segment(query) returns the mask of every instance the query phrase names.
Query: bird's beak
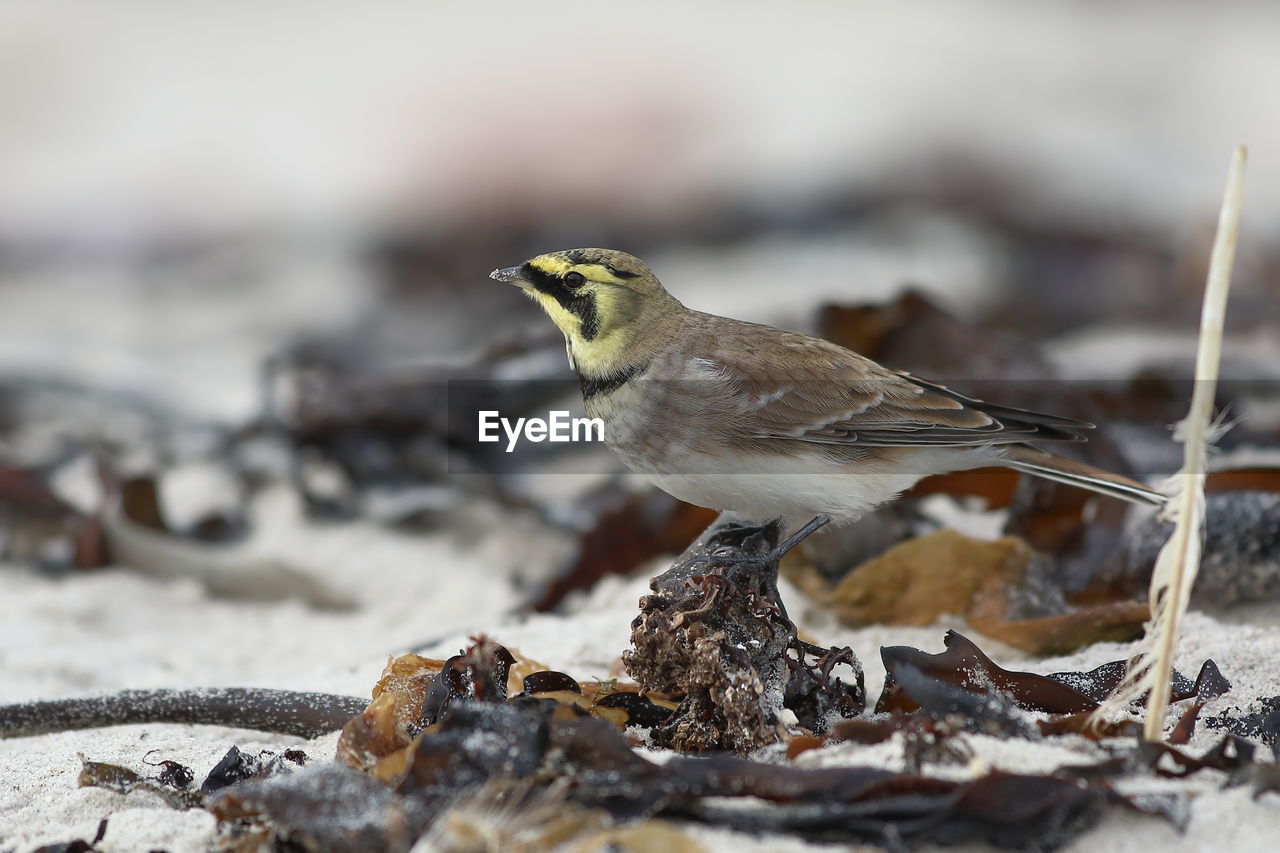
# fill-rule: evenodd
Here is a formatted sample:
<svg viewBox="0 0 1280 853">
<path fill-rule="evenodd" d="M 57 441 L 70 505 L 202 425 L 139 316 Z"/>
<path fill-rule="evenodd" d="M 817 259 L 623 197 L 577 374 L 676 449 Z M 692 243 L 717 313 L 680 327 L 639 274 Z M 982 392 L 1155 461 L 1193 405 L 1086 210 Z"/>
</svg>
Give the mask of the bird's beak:
<svg viewBox="0 0 1280 853">
<path fill-rule="evenodd" d="M 522 273 L 521 267 L 516 267 L 497 269 L 490 273 L 490 278 L 502 282 L 511 284 L 522 287 L 527 287 L 528 283 Z"/>
</svg>

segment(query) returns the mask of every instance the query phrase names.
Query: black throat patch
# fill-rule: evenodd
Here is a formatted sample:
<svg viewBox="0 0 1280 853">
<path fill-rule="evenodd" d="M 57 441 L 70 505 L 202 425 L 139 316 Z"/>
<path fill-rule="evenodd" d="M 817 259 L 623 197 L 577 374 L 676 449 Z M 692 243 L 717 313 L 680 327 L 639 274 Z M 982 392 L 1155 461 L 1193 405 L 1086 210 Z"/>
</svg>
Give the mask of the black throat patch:
<svg viewBox="0 0 1280 853">
<path fill-rule="evenodd" d="M 580 336 L 586 341 L 594 340 L 600 332 L 600 321 L 594 293 L 577 293 L 565 284 L 562 278 L 546 272 L 527 262 L 522 266 L 522 276 L 537 290 L 554 298 L 560 306 L 578 318 L 580 323 Z"/>
<path fill-rule="evenodd" d="M 621 370 L 598 377 L 589 377 L 578 373 L 584 402 L 594 397 L 611 393 L 633 378 L 643 373 L 649 366 L 650 362 L 646 360 L 632 365 Z"/>
</svg>

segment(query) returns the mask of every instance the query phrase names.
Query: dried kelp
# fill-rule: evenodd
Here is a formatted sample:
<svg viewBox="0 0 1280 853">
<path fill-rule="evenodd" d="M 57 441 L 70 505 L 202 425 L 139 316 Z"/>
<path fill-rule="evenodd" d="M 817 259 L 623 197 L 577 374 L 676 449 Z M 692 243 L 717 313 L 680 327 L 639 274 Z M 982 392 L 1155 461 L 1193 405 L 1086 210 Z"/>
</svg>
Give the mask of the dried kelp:
<svg viewBox="0 0 1280 853">
<path fill-rule="evenodd" d="M 78 781 L 79 787 L 99 787 L 124 795 L 140 790 L 157 795 L 172 808 L 179 809 L 199 807 L 206 801 L 202 791 L 190 789 L 191 779 L 181 784 L 186 775 L 176 776 L 162 772 L 154 776 L 145 776 L 128 768 L 108 763 L 90 761 L 81 756 L 82 766 Z"/>
<path fill-rule="evenodd" d="M 719 752 L 705 757 L 676 757 L 657 765 L 634 751 L 624 734 L 577 703 L 537 698 L 551 694 L 585 698 L 585 690 L 564 673 L 545 672 L 525 677 L 525 690 L 508 700 L 500 686 L 512 656 L 490 641 L 478 641 L 449 668 L 436 661 L 437 676 L 453 699 L 441 706 L 437 720 L 414 734 L 398 757 L 394 774 L 385 762 L 367 766 L 369 785 L 356 784 L 346 769 L 303 770 L 286 778 L 238 785 L 213 805 L 215 815 L 241 832 L 257 830 L 306 850 L 351 850 L 365 843 L 405 851 L 423 831 L 438 839 L 485 821 L 505 838 L 522 826 L 539 838 L 554 830 L 561 844 L 598 832 L 602 819 L 639 827 L 655 816 L 676 817 L 741 829 L 789 833 L 816 840 L 876 843 L 900 848 L 928 841 L 980 840 L 1013 847 L 1048 849 L 1073 837 L 1110 805 L 1167 817 L 1178 813 L 1173 803 L 1158 798 L 1130 799 L 1115 793 L 1106 780 L 1122 771 L 1121 764 L 1039 776 L 992 772 L 965 783 L 869 767 L 806 768 L 751 760 Z M 930 734 L 913 765 L 966 755 L 946 725 L 916 717 Z M 400 666 L 384 690 L 424 693 L 422 680 L 406 676 L 407 666 Z M 493 815 L 476 814 L 480 795 L 494 799 Z M 954 687 L 963 696 L 955 713 L 970 713 L 971 692 Z M 820 673 L 843 656 L 835 652 L 813 666 Z M 840 725 L 839 734 L 852 736 L 856 720 Z M 755 798 L 746 802 L 730 807 L 723 798 Z M 550 821 L 549 803 L 562 818 Z M 343 737 L 360 735 L 353 727 Z"/>
<path fill-rule="evenodd" d="M 1084 673 L 1070 672 L 1051 673 L 1045 677 L 1073 688 L 1099 703 L 1119 682 L 1123 675 L 1125 661 L 1111 661 Z M 1231 688 L 1231 684 L 1222 674 L 1214 661 L 1208 659 L 1202 665 L 1194 681 L 1187 679 L 1181 672 L 1174 671 L 1172 679 L 1172 691 L 1171 698 L 1175 701 L 1196 697 L 1208 700 L 1224 694 Z"/>
<path fill-rule="evenodd" d="M 969 840 L 1045 850 L 1074 837 L 1108 807 L 1122 807 L 1178 822 L 1184 812 L 1177 797 L 1124 798 L 1108 780 L 1135 773 L 1183 774 L 1218 769 L 1262 792 L 1269 784 L 1248 743 L 1232 737 L 1198 758 L 1167 747 L 1147 753 L 1138 745 L 1101 764 L 1066 767 L 1046 776 L 993 772 L 962 782 L 929 777 L 920 770 L 931 763 L 969 761 L 966 730 L 1034 738 L 1024 708 L 1065 715 L 1092 707 L 1122 670 L 1120 662 L 1089 672 L 1041 676 L 1001 669 L 961 635 L 950 634 L 943 655 L 902 648 L 882 650 L 890 676 L 881 705 L 897 707 L 877 720 L 846 719 L 828 736 L 872 743 L 903 733 L 907 772 L 867 767 L 805 768 L 714 753 L 706 757 L 677 757 L 657 765 L 635 751 L 623 728 L 638 726 L 655 734 L 678 718 L 686 697 L 644 694 L 626 685 L 579 682 L 566 673 L 536 668 L 485 637 L 446 661 L 406 655 L 389 662 L 366 711 L 349 721 L 338 748 L 343 765 L 304 767 L 301 755 L 245 754 L 233 748 L 194 792 L 190 769 L 162 761 L 154 778 L 107 766 L 95 775 L 117 790 L 166 789 L 174 806 L 214 793 L 207 806 L 219 819 L 220 849 L 245 853 L 283 846 L 310 851 L 381 849 L 406 852 L 426 832 L 467 831 L 463 821 L 482 791 L 513 792 L 505 823 L 527 821 L 564 842 L 600 838 L 606 825 L 676 842 L 678 830 L 649 821 L 658 816 L 837 842 L 906 847 L 927 842 Z M 862 706 L 832 672 L 857 663 L 847 649 L 818 649 L 785 634 L 775 641 L 782 677 L 775 688 L 805 725 L 857 713 Z M 744 550 L 765 559 L 715 565 L 727 577 L 717 596 L 732 596 L 731 584 L 752 581 L 743 597 L 772 634 L 786 617 L 758 605 L 771 596 L 760 570 L 777 557 L 767 537 Z M 1193 685 L 1184 679 L 1179 691 L 1205 701 L 1230 686 L 1209 662 Z M 720 605 L 690 572 L 689 585 L 701 595 L 683 627 L 708 626 Z M 538 804 L 555 803 L 562 819 L 549 824 Z M 729 536 L 761 534 L 758 530 L 730 529 Z M 748 798 L 731 808 L 723 798 Z"/>
<path fill-rule="evenodd" d="M 1206 718 L 1204 722 L 1207 728 L 1223 729 L 1237 736 L 1261 741 L 1270 748 L 1276 757 L 1280 757 L 1280 696 L 1263 698 L 1259 702 L 1259 709 L 1255 711 L 1225 711 L 1214 717 Z"/>
<path fill-rule="evenodd" d="M 677 706 L 664 696 L 637 693 L 634 685 L 609 684 L 607 688 L 598 682 L 579 682 L 564 673 L 540 669 L 515 677 L 516 670 L 525 669 L 526 662 L 518 661 L 508 649 L 482 636 L 463 652 L 443 661 L 409 654 L 390 660 L 373 692 L 373 702 L 345 723 L 336 754 L 341 762 L 388 782 L 401 778 L 415 758 L 410 749 L 422 731 L 439 723 L 457 707 L 478 703 L 500 703 L 508 700 L 520 704 L 568 706 L 579 712 L 604 720 L 621 730 L 633 725 L 648 729 L 666 720 Z M 520 684 L 514 694 L 510 685 L 514 679 Z"/>
<path fill-rule="evenodd" d="M 683 696 L 675 713 L 652 733 L 655 742 L 685 752 L 724 750 L 744 753 L 779 741 L 786 732 L 778 716 L 790 697 L 798 717 L 818 731 L 824 731 L 831 715 L 853 716 L 864 707 L 860 667 L 850 650 L 819 649 L 800 642 L 776 590 L 779 551 L 777 525 L 750 527 L 718 523 L 691 546 L 668 571 L 650 581 L 654 594 L 641 599 L 641 612 L 632 625 L 632 648 L 623 654 L 624 665 L 642 689 Z M 838 663 L 852 670 L 853 684 L 843 682 L 831 673 Z M 816 664 L 807 664 L 807 655 L 818 658 Z"/>
<path fill-rule="evenodd" d="M 1193 602 L 1201 606 L 1226 606 L 1276 599 L 1280 594 L 1280 491 L 1233 490 L 1206 484 L 1204 544 L 1200 570 L 1192 596 Z M 1173 526 L 1155 517 L 1144 522 L 1134 533 L 1122 555 L 1110 563 L 1099 583 L 1110 583 L 1121 594 L 1135 594 L 1149 582 L 1156 555 Z M 1257 486 L 1258 480 L 1241 477 L 1236 483 Z M 1272 479 L 1280 484 L 1280 471 L 1270 471 Z M 1210 474 L 1210 483 L 1218 475 Z"/>
<path fill-rule="evenodd" d="M 365 701 L 358 698 L 327 694 L 257 688 L 197 688 L 185 689 L 127 690 L 105 695 L 68 699 L 25 702 L 0 707 L 0 738 L 25 737 L 55 732 L 136 723 L 172 723 L 217 725 L 312 737 L 339 729 L 365 706 Z"/>
<path fill-rule="evenodd" d="M 286 750 L 280 754 L 269 751 L 246 753 L 233 745 L 224 756 L 210 771 L 198 789 L 191 788 L 195 775 L 189 767 L 173 761 L 159 761 L 160 773 L 146 776 L 122 766 L 83 759 L 78 782 L 81 787 L 99 787 L 124 795 L 141 790 L 157 795 L 172 808 L 179 809 L 199 807 L 205 804 L 211 795 L 247 781 L 274 777 L 306 765 L 309 757 L 300 750 Z"/>
<path fill-rule="evenodd" d="M 908 647 L 882 647 L 881 655 L 887 671 L 884 688 L 875 708 L 877 712 L 909 712 L 926 705 L 926 691 L 933 690 L 953 696 L 935 685 L 949 685 L 979 697 L 999 696 L 1002 700 L 1024 710 L 1063 715 L 1071 715 L 1093 711 L 1124 674 L 1124 661 L 1111 662 L 1086 673 L 1057 673 L 1046 676 L 1003 669 L 990 660 L 971 640 L 954 631 L 948 631 L 944 640 L 946 651 L 933 655 Z M 1207 701 L 1226 692 L 1230 686 L 1212 661 L 1206 661 L 1194 683 L 1175 673 L 1172 698 L 1178 700 L 1198 696 Z"/>
<path fill-rule="evenodd" d="M 264 751 L 257 754 L 245 753 L 233 745 L 219 762 L 208 774 L 200 787 L 200 792 L 206 795 L 211 794 L 250 779 L 267 778 L 292 769 L 289 765 L 305 766 L 308 760 L 306 754 L 300 750 L 286 750 L 278 755 L 270 751 Z"/>
<path fill-rule="evenodd" d="M 398 795 L 374 779 L 340 764 L 328 764 L 261 781 L 246 782 L 227 790 L 213 800 L 207 808 L 219 819 L 218 850 L 242 853 L 277 850 L 282 847 L 318 853 L 362 853 L 373 850 L 397 853 L 408 850 L 430 821 L 415 808 L 415 801 Z"/>
<path fill-rule="evenodd" d="M 1149 616 L 1149 607 L 1144 603 L 1123 601 L 1090 605 L 1071 609 L 1056 615 L 1020 619 L 1008 618 L 1002 608 L 1009 606 L 1008 598 L 1003 596 L 995 600 L 992 611 L 988 611 L 982 601 L 976 601 L 968 616 L 969 626 L 986 636 L 1031 653 L 1043 655 L 1067 654 L 1085 646 L 1100 642 L 1126 642 L 1140 634 L 1142 625 Z"/>
<path fill-rule="evenodd" d="M 746 831 L 788 833 L 816 841 L 830 842 L 869 841 L 895 850 L 928 842 L 947 844 L 981 842 L 1014 849 L 1052 850 L 1092 827 L 1107 804 L 1122 804 L 1136 811 L 1144 810 L 1103 784 L 1083 785 L 1076 779 L 993 772 L 971 782 L 961 783 L 907 776 L 889 779 L 854 800 L 745 808 L 695 801 L 682 810 L 686 816 L 714 823 L 725 823 Z"/>
<path fill-rule="evenodd" d="M 832 720 L 855 717 L 865 709 L 865 695 L 863 690 L 861 665 L 849 647 L 820 649 L 797 639 L 787 650 L 785 661 L 790 673 L 784 685 L 783 706 L 794 713 L 800 725 L 811 732 L 819 734 L 828 731 Z M 856 674 L 856 682 L 852 685 L 836 677 L 834 670 L 839 664 Z M 812 664 L 807 660 L 810 656 L 816 658 Z"/>
<path fill-rule="evenodd" d="M 1078 720 L 1119 675 L 1121 662 L 1086 673 L 1043 676 L 1001 669 L 965 638 L 953 633 L 940 656 L 903 648 L 882 650 L 890 677 L 878 708 L 892 714 L 873 720 L 847 720 L 834 728 L 833 737 L 873 743 L 903 732 L 908 772 L 865 767 L 802 768 L 714 753 L 706 757 L 675 757 L 658 766 L 633 750 L 621 726 L 645 726 L 655 736 L 679 717 L 686 697 L 656 697 L 613 685 L 578 681 L 566 673 L 529 668 L 505 648 L 484 637 L 445 662 L 407 655 L 390 662 L 367 709 L 348 724 L 339 745 L 339 758 L 353 768 L 305 768 L 283 778 L 238 783 L 211 803 L 228 843 L 291 844 L 303 850 L 409 849 L 423 833 L 465 832 L 481 790 L 513 798 L 499 817 L 506 831 L 526 820 L 533 831 L 579 841 L 609 821 L 635 827 L 658 815 L 831 841 L 907 846 L 928 841 L 974 840 L 1044 850 L 1074 837 L 1106 808 L 1118 806 L 1176 821 L 1185 813 L 1176 797 L 1125 798 L 1107 780 L 1131 773 L 1187 773 L 1210 767 L 1250 779 L 1255 772 L 1249 745 L 1229 740 L 1199 758 L 1163 746 L 1159 755 L 1135 747 L 1102 764 L 1066 767 L 1044 776 L 992 772 L 963 783 L 920 775 L 928 763 L 968 760 L 964 730 L 1035 738 L 1027 708 Z M 786 615 L 761 606 L 775 597 L 761 572 L 776 556 L 767 530 L 732 528 L 725 533 L 750 560 L 735 564 L 721 551 L 720 586 L 706 586 L 703 563 L 677 564 L 687 575 L 686 606 L 669 617 L 679 630 L 712 629 L 718 608 L 752 607 L 780 659 L 775 690 L 816 719 L 858 711 L 830 673 L 855 661 L 846 649 L 819 650 L 786 635 L 779 627 Z M 1211 698 L 1229 687 L 1210 663 L 1195 682 L 1179 684 L 1180 694 Z M 753 798 L 770 804 L 726 806 L 729 798 Z M 672 576 L 654 579 L 655 594 L 671 588 Z M 547 803 L 555 803 L 562 820 L 547 823 Z M 743 582 L 742 602 L 724 601 Z M 626 713 L 628 720 L 614 721 L 609 711 Z"/>
</svg>

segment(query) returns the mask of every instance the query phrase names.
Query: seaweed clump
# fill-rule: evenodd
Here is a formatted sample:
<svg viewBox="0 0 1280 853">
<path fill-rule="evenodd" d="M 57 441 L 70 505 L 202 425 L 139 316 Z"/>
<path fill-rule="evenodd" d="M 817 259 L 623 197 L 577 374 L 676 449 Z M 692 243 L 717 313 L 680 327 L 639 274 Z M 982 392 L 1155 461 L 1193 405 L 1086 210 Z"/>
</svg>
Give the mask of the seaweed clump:
<svg viewBox="0 0 1280 853">
<path fill-rule="evenodd" d="M 641 598 L 640 613 L 632 624 L 632 648 L 623 655 L 623 663 L 640 688 L 683 697 L 673 715 L 651 733 L 654 743 L 683 752 L 729 751 L 742 754 L 783 741 L 787 735 L 785 710 L 794 715 L 794 721 L 815 734 L 828 732 L 833 719 L 856 716 L 866 707 L 860 664 L 849 648 L 824 649 L 802 641 L 779 596 L 776 584 L 779 560 L 794 543 L 793 539 L 778 545 L 779 529 L 776 523 L 757 527 L 718 523 L 685 551 L 669 570 L 651 581 L 652 595 Z M 852 673 L 852 684 L 835 677 L 835 666 L 844 665 Z"/>
</svg>

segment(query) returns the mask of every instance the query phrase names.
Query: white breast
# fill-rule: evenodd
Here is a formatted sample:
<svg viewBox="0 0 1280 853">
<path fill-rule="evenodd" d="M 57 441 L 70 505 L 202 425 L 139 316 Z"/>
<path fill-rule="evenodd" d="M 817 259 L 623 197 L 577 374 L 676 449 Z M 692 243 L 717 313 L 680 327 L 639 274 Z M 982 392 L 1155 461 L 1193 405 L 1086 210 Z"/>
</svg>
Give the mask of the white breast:
<svg viewBox="0 0 1280 853">
<path fill-rule="evenodd" d="M 804 522 L 816 515 L 826 515 L 838 521 L 851 521 L 892 499 L 927 475 L 991 464 L 984 455 L 946 448 L 909 451 L 886 460 L 875 458 L 855 462 L 833 463 L 829 456 L 817 451 L 796 456 L 764 455 L 724 457 L 713 459 L 671 456 L 657 470 L 643 471 L 659 488 L 690 503 L 733 512 L 746 519 L 764 521 L 780 517 L 792 522 Z"/>
</svg>

